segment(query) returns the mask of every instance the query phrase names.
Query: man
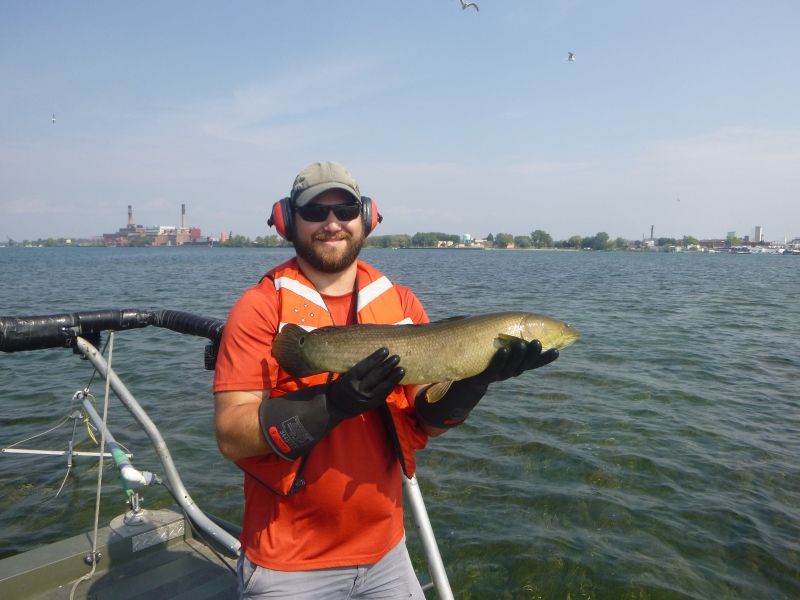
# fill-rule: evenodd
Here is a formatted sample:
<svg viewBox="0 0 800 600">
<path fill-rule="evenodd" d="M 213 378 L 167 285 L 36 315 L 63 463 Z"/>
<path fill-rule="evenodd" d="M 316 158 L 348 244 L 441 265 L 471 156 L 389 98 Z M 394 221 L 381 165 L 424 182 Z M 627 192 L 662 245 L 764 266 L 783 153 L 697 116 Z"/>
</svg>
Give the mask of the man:
<svg viewBox="0 0 800 600">
<path fill-rule="evenodd" d="M 408 557 L 403 526 L 401 473 L 412 477 L 415 467 L 414 452 L 433 438 L 464 421 L 492 383 L 554 361 L 558 351 L 542 352 L 539 342 L 517 343 L 510 351 L 499 350 L 485 373 L 453 384 L 443 398 L 431 405 L 424 398 L 424 386 L 398 386 L 404 374 L 399 358 L 380 348 L 339 378 L 326 373 L 303 378 L 292 377 L 280 368 L 272 354 L 272 342 L 282 326 L 290 322 L 307 328 L 358 323 L 428 323 L 424 309 L 410 290 L 392 283 L 373 268 L 357 259 L 366 237 L 380 218 L 370 198 L 362 198 L 357 182 L 341 164 L 316 162 L 296 177 L 291 196 L 275 205 L 272 219 L 283 236 L 293 241 L 297 257 L 271 270 L 258 285 L 246 291 L 232 309 L 222 339 L 214 380 L 216 436 L 221 453 L 245 471 L 245 511 L 239 563 L 240 598 L 424 598 Z"/>
</svg>

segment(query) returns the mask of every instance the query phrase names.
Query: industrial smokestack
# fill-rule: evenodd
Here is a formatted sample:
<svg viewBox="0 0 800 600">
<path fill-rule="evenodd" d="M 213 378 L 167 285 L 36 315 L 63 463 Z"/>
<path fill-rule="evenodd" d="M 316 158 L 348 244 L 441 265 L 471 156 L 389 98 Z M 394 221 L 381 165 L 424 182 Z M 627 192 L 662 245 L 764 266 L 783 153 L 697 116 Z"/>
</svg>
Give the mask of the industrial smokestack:
<svg viewBox="0 0 800 600">
<path fill-rule="evenodd" d="M 129 226 L 133 225 L 132 212 L 132 206 L 130 205 L 128 205 L 128 224 Z"/>
<path fill-rule="evenodd" d="M 654 227 L 655 226 L 651 225 L 651 239 L 653 239 Z"/>
<path fill-rule="evenodd" d="M 186 230 L 186 221 L 185 208 L 185 204 L 182 204 L 182 216 L 181 227 Z"/>
</svg>

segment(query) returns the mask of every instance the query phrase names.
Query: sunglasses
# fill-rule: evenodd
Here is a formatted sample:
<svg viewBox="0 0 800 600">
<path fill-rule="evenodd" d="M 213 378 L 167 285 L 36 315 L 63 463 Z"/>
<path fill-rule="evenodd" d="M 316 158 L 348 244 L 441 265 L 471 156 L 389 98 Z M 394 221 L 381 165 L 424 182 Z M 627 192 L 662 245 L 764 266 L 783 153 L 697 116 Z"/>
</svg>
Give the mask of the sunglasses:
<svg viewBox="0 0 800 600">
<path fill-rule="evenodd" d="M 336 218 L 341 221 L 352 221 L 360 215 L 361 209 L 361 205 L 357 203 L 353 204 L 338 204 L 334 205 L 316 204 L 308 204 L 294 208 L 296 212 L 304 220 L 308 222 L 323 222 L 327 220 L 331 210 L 333 211 Z"/>
</svg>

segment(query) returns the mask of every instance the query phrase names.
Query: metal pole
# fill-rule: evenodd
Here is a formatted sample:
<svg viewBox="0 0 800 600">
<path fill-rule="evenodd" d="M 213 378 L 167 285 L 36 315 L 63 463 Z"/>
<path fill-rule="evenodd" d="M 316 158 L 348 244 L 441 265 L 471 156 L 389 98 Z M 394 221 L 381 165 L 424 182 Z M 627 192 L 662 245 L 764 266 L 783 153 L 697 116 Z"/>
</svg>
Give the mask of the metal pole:
<svg viewBox="0 0 800 600">
<path fill-rule="evenodd" d="M 454 598 L 428 515 L 417 480 L 415 475 L 409 479 L 403 476 L 403 486 L 416 528 L 428 565 L 436 593 L 439 600 L 454 600 Z"/>
<path fill-rule="evenodd" d="M 164 472 L 179 503 L 197 527 L 211 536 L 219 543 L 235 554 L 239 553 L 241 546 L 239 541 L 210 520 L 193 501 L 183 484 L 172 459 L 166 443 L 155 425 L 143 409 L 115 373 L 111 369 L 109 381 L 111 387 L 121 402 L 146 433 L 153 444 L 161 462 Z M 80 353 L 90 361 L 101 376 L 105 379 L 108 369 L 107 364 L 101 353 L 83 338 L 77 336 L 77 347 Z"/>
</svg>

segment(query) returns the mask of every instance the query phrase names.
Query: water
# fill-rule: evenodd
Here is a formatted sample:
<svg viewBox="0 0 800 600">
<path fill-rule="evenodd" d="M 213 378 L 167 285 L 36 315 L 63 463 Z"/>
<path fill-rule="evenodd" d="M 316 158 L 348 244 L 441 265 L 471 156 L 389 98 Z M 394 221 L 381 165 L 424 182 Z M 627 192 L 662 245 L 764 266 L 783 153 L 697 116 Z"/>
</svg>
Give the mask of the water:
<svg viewBox="0 0 800 600">
<path fill-rule="evenodd" d="M 582 331 L 582 338 L 547 369 L 495 386 L 465 424 L 431 443 L 420 455 L 418 476 L 457 598 L 561 599 L 800 598 L 800 301 L 798 257 L 532 251 L 365 251 L 363 257 L 394 280 L 413 288 L 433 319 L 501 310 L 532 310 L 570 321 Z M 24 315 L 115 307 L 172 308 L 224 319 L 233 301 L 268 269 L 291 256 L 288 250 L 155 248 L 135 249 L 13 249 L 0 249 L 0 315 Z M 114 367 L 165 435 L 185 484 L 201 507 L 236 523 L 242 519 L 241 472 L 220 457 L 213 440 L 211 374 L 202 369 L 204 341 L 151 328 L 115 336 Z M 52 499 L 66 472 L 63 458 L 2 456 L 0 462 L 0 558 L 92 528 L 96 474 L 94 461 L 78 459 L 59 497 Z M 70 395 L 87 384 L 92 369 L 66 349 L 0 356 L 0 443 L 3 447 L 55 425 L 67 414 Z M 144 436 L 112 395 L 109 423 L 117 438 L 132 450 L 137 467 L 159 471 L 160 467 Z M 108 520 L 125 509 L 112 471 L 104 480 L 102 519 Z M 67 425 L 22 446 L 65 450 L 72 430 Z M 149 508 L 173 504 L 163 489 L 144 491 Z M 426 570 L 412 533 L 410 548 L 417 570 Z M 103 382 L 96 380 L 92 390 L 102 405 Z M 79 429 L 80 450 L 93 445 Z"/>
</svg>

